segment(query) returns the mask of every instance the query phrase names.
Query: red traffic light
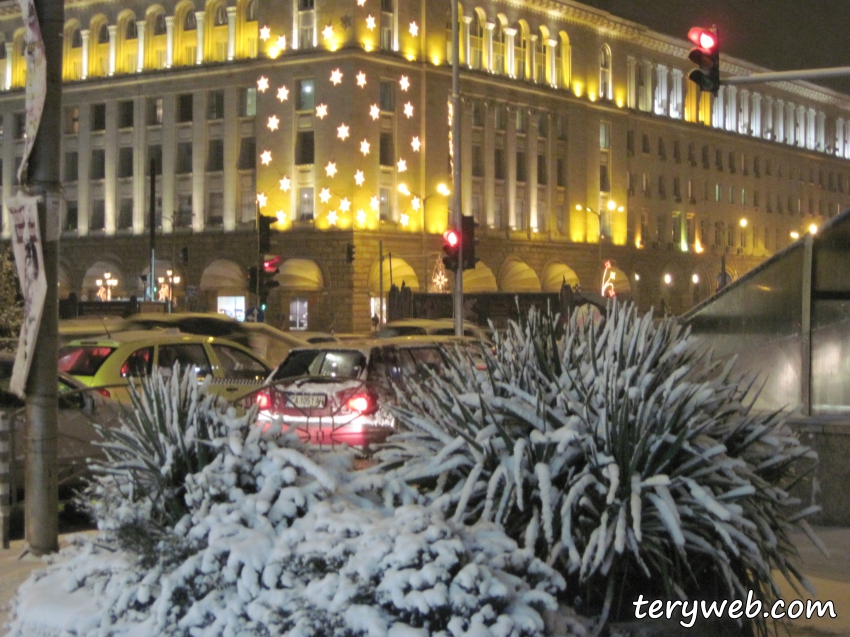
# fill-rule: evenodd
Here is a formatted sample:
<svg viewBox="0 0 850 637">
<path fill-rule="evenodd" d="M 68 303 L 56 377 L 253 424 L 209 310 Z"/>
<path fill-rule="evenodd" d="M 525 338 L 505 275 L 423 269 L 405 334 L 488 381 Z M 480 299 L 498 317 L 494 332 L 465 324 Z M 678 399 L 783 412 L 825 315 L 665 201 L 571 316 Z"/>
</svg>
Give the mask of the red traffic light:
<svg viewBox="0 0 850 637">
<path fill-rule="evenodd" d="M 263 267 L 265 272 L 272 273 L 276 271 L 278 267 L 282 260 L 282 257 L 276 255 L 263 261 Z"/>
<path fill-rule="evenodd" d="M 710 30 L 699 27 L 694 27 L 689 30 L 688 37 L 694 44 L 702 48 L 709 50 L 714 48 L 717 44 L 717 38 L 715 33 Z"/>
<path fill-rule="evenodd" d="M 454 230 L 446 230 L 443 235 L 444 240 L 450 247 L 454 247 L 459 245 L 460 239 L 459 234 Z"/>
</svg>

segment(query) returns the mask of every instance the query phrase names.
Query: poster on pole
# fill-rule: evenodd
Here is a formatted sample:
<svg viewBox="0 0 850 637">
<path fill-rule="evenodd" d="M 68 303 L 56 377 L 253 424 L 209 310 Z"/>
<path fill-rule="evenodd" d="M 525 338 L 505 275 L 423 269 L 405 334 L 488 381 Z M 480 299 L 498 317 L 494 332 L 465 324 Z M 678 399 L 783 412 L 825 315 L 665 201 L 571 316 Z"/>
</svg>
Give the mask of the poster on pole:
<svg viewBox="0 0 850 637">
<path fill-rule="evenodd" d="M 46 61 L 44 45 L 42 38 L 33 0 L 18 0 L 25 26 L 24 41 L 24 54 L 26 61 L 26 105 L 25 134 L 23 154 L 17 176 L 18 182 L 25 185 L 28 160 L 34 144 L 42 115 L 44 107 L 46 93 Z"/>
<path fill-rule="evenodd" d="M 47 283 L 43 265 L 43 256 L 38 217 L 38 197 L 19 194 L 7 200 L 13 227 L 12 243 L 18 275 L 24 300 L 24 316 L 10 384 L 10 391 L 24 399 L 25 387 L 35 349 L 47 291 Z"/>
</svg>

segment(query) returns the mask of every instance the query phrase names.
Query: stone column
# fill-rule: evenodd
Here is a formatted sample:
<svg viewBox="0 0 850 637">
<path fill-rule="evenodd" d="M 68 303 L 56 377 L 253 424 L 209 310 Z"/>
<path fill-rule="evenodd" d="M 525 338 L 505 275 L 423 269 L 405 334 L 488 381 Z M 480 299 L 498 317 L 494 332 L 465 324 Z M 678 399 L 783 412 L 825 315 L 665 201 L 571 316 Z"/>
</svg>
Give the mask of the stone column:
<svg viewBox="0 0 850 637">
<path fill-rule="evenodd" d="M 775 133 L 774 139 L 778 142 L 784 142 L 785 138 L 785 105 L 784 100 L 779 99 L 774 102 L 775 108 L 775 115 L 774 119 Z"/>
<path fill-rule="evenodd" d="M 137 34 L 137 61 L 136 72 L 139 73 L 144 70 L 145 62 L 145 42 L 146 20 L 136 20 Z"/>
<path fill-rule="evenodd" d="M 145 220 L 148 213 L 146 206 L 146 195 L 149 191 L 149 179 L 147 172 L 149 166 L 147 154 L 147 127 L 145 123 L 147 119 L 147 110 L 149 103 L 147 97 L 137 97 L 134 101 L 134 113 L 133 146 L 138 151 L 134 153 L 133 200 L 133 235 L 145 235 Z M 149 262 L 149 254 L 146 261 Z"/>
<path fill-rule="evenodd" d="M 483 61 L 483 67 L 491 73 L 498 72 L 494 67 L 493 40 L 493 34 L 495 27 L 495 23 L 491 22 L 485 22 L 484 41 L 484 50 L 486 54 L 486 60 Z"/>
<path fill-rule="evenodd" d="M 84 80 L 88 77 L 89 44 L 90 32 L 87 28 L 81 31 L 82 45 L 81 57 L 82 59 L 81 79 Z"/>
<path fill-rule="evenodd" d="M 558 44 L 558 41 L 553 39 L 547 39 L 548 53 L 548 68 L 549 84 L 553 87 L 558 87 L 557 68 L 556 62 L 557 58 L 556 48 Z"/>
<path fill-rule="evenodd" d="M 749 102 L 750 92 L 746 89 L 742 89 L 740 93 L 740 114 L 737 131 L 741 134 L 749 134 L 749 127 L 750 123 L 749 118 L 750 113 L 749 110 L 750 105 Z"/>
<path fill-rule="evenodd" d="M 726 86 L 721 85 L 718 90 L 718 96 L 713 100 L 712 119 L 712 126 L 715 128 L 725 128 L 725 122 L 724 107 L 726 100 Z"/>
<path fill-rule="evenodd" d="M 484 227 L 490 228 L 494 227 L 494 212 L 495 156 L 496 141 L 493 103 L 485 100 L 483 107 L 485 112 L 484 117 L 483 139 L 484 173 L 483 203 L 484 211 L 480 221 Z"/>
<path fill-rule="evenodd" d="M 509 77 L 516 78 L 516 72 L 515 39 L 517 32 L 516 28 L 508 27 L 504 29 L 506 36 L 506 47 L 505 56 Z"/>
<path fill-rule="evenodd" d="M 529 37 L 530 72 L 530 76 L 535 83 L 539 83 L 539 78 L 536 77 L 536 62 L 537 50 L 536 43 L 538 39 L 538 35 L 532 33 Z"/>
<path fill-rule="evenodd" d="M 653 83 L 653 62 L 646 60 L 641 62 L 643 69 L 643 75 L 644 79 L 643 94 L 642 98 L 644 107 L 643 110 L 647 112 L 654 112 L 654 107 L 653 102 L 654 98 Z M 608 86 L 600 86 L 600 95 L 602 95 L 603 90 L 607 91 Z M 611 70 L 609 70 L 609 78 L 610 74 Z"/>
<path fill-rule="evenodd" d="M 774 99 L 770 96 L 764 96 L 765 104 L 764 102 L 762 136 L 765 138 L 770 138 L 775 140 L 774 121 L 773 113 L 774 107 Z"/>
<path fill-rule="evenodd" d="M 539 135 L 538 116 L 538 112 L 529 112 L 526 139 L 526 148 L 525 152 L 527 164 L 526 199 L 528 207 L 528 228 L 529 232 L 533 232 L 538 226 L 537 210 L 538 192 L 538 174 L 537 170 L 538 140 Z"/>
<path fill-rule="evenodd" d="M 844 118 L 840 117 L 836 118 L 835 131 L 835 156 L 844 157 Z"/>
<path fill-rule="evenodd" d="M 175 207 L 175 168 L 177 131 L 176 130 L 176 102 L 173 96 L 163 98 L 163 121 L 161 129 L 162 159 L 161 191 L 162 205 L 162 233 L 169 233 L 173 231 L 172 221 Z"/>
<path fill-rule="evenodd" d="M 223 220 L 223 228 L 225 232 L 233 231 L 236 227 L 236 212 L 238 192 L 238 177 L 237 162 L 240 142 L 238 110 L 239 89 L 234 86 L 229 86 L 225 89 L 224 106 L 224 148 L 223 197 L 224 201 Z M 293 181 L 293 190 L 297 191 L 297 174 L 293 173 L 291 177 Z"/>
<path fill-rule="evenodd" d="M 106 111 L 106 128 L 104 132 L 105 170 L 103 189 L 104 202 L 105 206 L 104 231 L 106 235 L 114 235 L 116 226 L 118 145 L 117 114 L 118 102 L 114 100 L 108 100 L 105 105 Z"/>
<path fill-rule="evenodd" d="M 825 141 L 826 134 L 825 125 L 825 114 L 819 111 L 816 115 L 816 139 L 815 137 L 816 150 L 823 152 L 826 146 Z"/>
<path fill-rule="evenodd" d="M 664 115 L 668 107 L 668 71 L 666 66 L 659 64 L 656 68 L 656 74 L 657 78 L 655 90 L 655 113 L 659 115 Z"/>
<path fill-rule="evenodd" d="M 109 43 L 108 75 L 112 77 L 115 73 L 116 65 L 116 41 L 117 25 L 108 25 Z"/>
<path fill-rule="evenodd" d="M 12 87 L 13 68 L 14 42 L 5 42 L 6 58 L 5 72 L 3 86 L 3 90 L 8 90 Z M 6 226 L 4 223 L 4 229 Z"/>
<path fill-rule="evenodd" d="M 507 125 L 505 135 L 505 157 L 507 173 L 506 180 L 505 204 L 507 205 L 507 226 L 510 228 L 516 228 L 516 153 L 517 147 L 516 124 L 516 106 L 506 106 Z"/>
<path fill-rule="evenodd" d="M 670 117 L 680 119 L 683 117 L 683 97 L 682 88 L 683 74 L 680 69 L 674 68 L 672 71 L 672 86 L 670 102 Z"/>
<path fill-rule="evenodd" d="M 636 109 L 638 104 L 637 95 L 637 79 L 636 75 L 637 61 L 634 57 L 628 55 L 627 60 L 627 107 L 631 109 Z"/>
<path fill-rule="evenodd" d="M 196 21 L 197 48 L 196 53 L 196 64 L 199 65 L 203 63 L 204 59 L 204 49 L 205 35 L 204 31 L 205 27 L 205 11 L 195 11 Z"/>
<path fill-rule="evenodd" d="M 471 68 L 472 61 L 471 56 L 470 27 L 472 20 L 472 16 L 463 16 L 462 44 L 464 53 L 464 59 L 459 61 L 459 63 L 465 63 L 467 68 Z"/>
<path fill-rule="evenodd" d="M 762 122 L 761 104 L 762 96 L 760 93 L 754 92 L 752 95 L 752 108 L 751 129 L 751 133 L 753 136 L 762 137 L 763 133 Z"/>
<path fill-rule="evenodd" d="M 89 104 L 81 104 L 79 115 L 79 132 L 77 136 L 78 162 L 78 186 L 77 190 L 78 212 L 78 236 L 87 236 L 89 231 L 90 206 L 91 208 L 90 195 L 91 135 L 91 108 Z M 114 26 L 110 26 L 110 42 L 114 42 Z"/>
<path fill-rule="evenodd" d="M 228 23 L 228 34 L 227 57 L 227 61 L 231 61 L 235 59 L 236 37 L 236 18 L 237 8 L 234 6 L 229 6 L 226 8 Z"/>
<path fill-rule="evenodd" d="M 726 125 L 726 130 L 730 131 L 737 132 L 737 117 L 738 113 L 737 106 L 737 87 L 733 85 L 726 86 L 727 102 Z"/>
<path fill-rule="evenodd" d="M 173 67 L 174 41 L 174 24 L 175 16 L 166 16 L 165 20 L 166 24 L 166 55 L 165 68 L 167 69 Z"/>
<path fill-rule="evenodd" d="M 193 111 L 192 142 L 193 147 L 192 160 L 192 227 L 194 232 L 201 232 L 204 228 L 205 189 L 206 181 L 206 124 L 205 120 L 206 90 L 195 90 L 193 94 Z"/>
</svg>

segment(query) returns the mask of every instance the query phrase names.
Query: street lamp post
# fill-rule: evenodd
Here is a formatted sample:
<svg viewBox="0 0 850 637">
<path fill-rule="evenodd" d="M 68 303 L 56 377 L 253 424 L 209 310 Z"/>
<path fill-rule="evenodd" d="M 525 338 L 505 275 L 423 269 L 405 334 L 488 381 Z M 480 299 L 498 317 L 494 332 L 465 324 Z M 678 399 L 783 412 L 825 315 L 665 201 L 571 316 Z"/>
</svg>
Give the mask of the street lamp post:
<svg viewBox="0 0 850 637">
<path fill-rule="evenodd" d="M 179 284 L 181 279 L 179 275 L 174 275 L 173 270 L 169 269 L 166 272 L 166 277 L 158 277 L 158 281 L 160 285 L 160 300 L 167 301 L 168 313 L 173 313 L 173 295 L 174 285 Z"/>
</svg>

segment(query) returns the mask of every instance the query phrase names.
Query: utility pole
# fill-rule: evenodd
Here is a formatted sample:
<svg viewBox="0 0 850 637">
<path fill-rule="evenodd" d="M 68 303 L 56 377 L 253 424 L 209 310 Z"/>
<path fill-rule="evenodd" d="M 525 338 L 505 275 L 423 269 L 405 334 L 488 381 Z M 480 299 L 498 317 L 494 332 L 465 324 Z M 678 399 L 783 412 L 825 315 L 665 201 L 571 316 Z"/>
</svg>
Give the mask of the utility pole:
<svg viewBox="0 0 850 637">
<path fill-rule="evenodd" d="M 58 394 L 57 390 L 58 328 L 57 274 L 58 268 L 58 216 L 60 196 L 60 172 L 62 40 L 64 9 L 62 0 L 35 0 L 35 9 L 44 44 L 46 75 L 45 104 L 28 165 L 27 178 L 31 193 L 42 197 L 37 207 L 43 248 L 43 266 L 47 285 L 43 312 L 37 336 L 37 343 L 26 384 L 26 413 L 27 421 L 25 481 L 25 537 L 31 551 L 37 555 L 58 551 L 58 505 L 57 442 Z"/>
<path fill-rule="evenodd" d="M 462 226 L 461 160 L 460 91 L 459 66 L 459 19 L 458 0 L 452 0 L 451 6 L 452 20 L 452 92 L 451 96 L 452 110 L 452 125 L 453 187 L 452 194 L 453 198 L 454 226 L 459 232 Z M 463 259 L 462 248 L 463 242 L 461 241 L 458 248 L 458 268 L 455 278 L 455 287 L 453 299 L 453 314 L 455 333 L 458 337 L 463 336 Z"/>
<path fill-rule="evenodd" d="M 150 253 L 150 268 L 148 282 L 148 295 L 149 301 L 155 301 L 155 283 L 156 279 L 155 268 L 155 246 L 156 226 L 155 222 L 156 196 L 156 159 L 152 157 L 150 161 L 149 208 L 149 231 Z"/>
</svg>

